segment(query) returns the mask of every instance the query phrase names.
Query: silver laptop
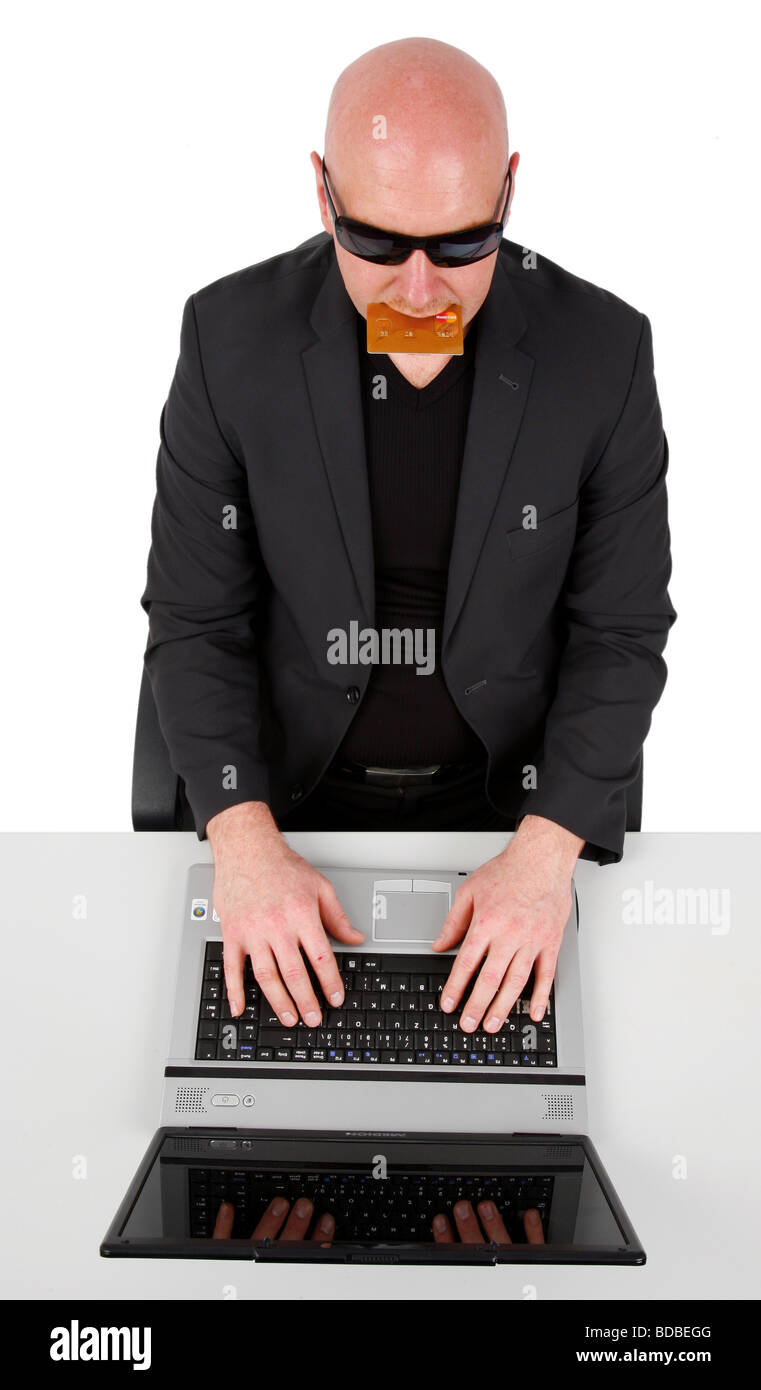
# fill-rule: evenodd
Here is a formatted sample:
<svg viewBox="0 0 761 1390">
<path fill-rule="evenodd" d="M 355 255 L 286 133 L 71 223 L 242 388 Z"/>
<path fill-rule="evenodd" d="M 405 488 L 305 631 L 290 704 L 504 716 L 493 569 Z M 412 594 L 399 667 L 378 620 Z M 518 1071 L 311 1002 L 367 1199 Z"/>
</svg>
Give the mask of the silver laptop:
<svg viewBox="0 0 761 1390">
<path fill-rule="evenodd" d="M 331 868 L 322 866 L 351 922 L 366 935 L 358 949 L 332 941 L 346 994 L 341 1008 L 329 1009 L 308 966 L 323 1013 L 320 1028 L 283 1027 L 247 966 L 245 1014 L 233 1020 L 225 997 L 221 929 L 213 907 L 213 865 L 197 864 L 188 869 L 172 1028 L 159 1129 L 100 1248 L 103 1255 L 178 1255 L 185 1257 L 370 1260 L 379 1255 L 402 1262 L 554 1261 L 644 1263 L 645 1255 L 588 1135 L 578 950 L 578 903 L 575 888 L 547 1013 L 539 1025 L 528 1017 L 533 975 L 499 1034 L 464 1033 L 457 1026 L 463 1003 L 451 1016 L 442 1012 L 439 998 L 456 954 L 431 951 L 466 871 Z M 262 1212 L 277 1194 L 311 1197 L 316 1221 L 321 1204 L 336 1220 L 331 1242 L 255 1237 Z M 504 1217 L 500 1239 L 463 1243 L 453 1208 L 464 1199 L 476 1206 L 490 1196 Z M 437 1205 L 448 1219 L 447 1236 L 435 1240 L 431 1221 Z M 218 1216 L 224 1201 L 236 1215 L 221 1240 Z M 526 1227 L 525 1211 L 540 1213 L 540 1239 Z"/>
</svg>

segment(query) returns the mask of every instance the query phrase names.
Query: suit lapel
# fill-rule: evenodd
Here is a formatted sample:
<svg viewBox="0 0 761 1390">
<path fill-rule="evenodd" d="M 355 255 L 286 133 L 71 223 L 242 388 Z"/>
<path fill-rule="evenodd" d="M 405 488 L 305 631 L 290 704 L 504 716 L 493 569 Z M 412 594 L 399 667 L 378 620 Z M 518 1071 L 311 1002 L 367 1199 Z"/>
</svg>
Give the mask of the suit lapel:
<svg viewBox="0 0 761 1390">
<path fill-rule="evenodd" d="M 320 339 L 304 351 L 303 358 L 315 427 L 346 549 L 369 625 L 374 622 L 374 563 L 372 529 L 356 332 L 356 310 L 345 289 L 334 253 L 329 268 L 314 304 L 310 321 Z"/>
<path fill-rule="evenodd" d="M 516 441 L 528 397 L 535 360 L 514 346 L 528 326 L 499 253 L 488 296 L 479 312 L 479 329 L 473 382 L 450 562 L 441 646 L 443 651 L 454 629 L 492 518 Z"/>
</svg>

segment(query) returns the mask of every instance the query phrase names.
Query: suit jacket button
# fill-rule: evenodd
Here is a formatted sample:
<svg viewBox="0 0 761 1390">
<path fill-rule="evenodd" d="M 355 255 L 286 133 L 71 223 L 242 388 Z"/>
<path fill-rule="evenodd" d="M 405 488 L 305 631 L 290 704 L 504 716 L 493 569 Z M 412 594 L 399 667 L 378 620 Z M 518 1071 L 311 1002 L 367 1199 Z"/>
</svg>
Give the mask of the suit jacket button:
<svg viewBox="0 0 761 1390">
<path fill-rule="evenodd" d="M 303 792 L 303 788 L 299 785 L 297 785 L 293 787 L 292 786 L 290 795 L 292 801 L 296 801 L 302 798 Z"/>
<path fill-rule="evenodd" d="M 346 691 L 346 698 L 351 704 L 356 705 L 360 699 L 360 691 L 358 687 L 354 686 L 349 686 Z"/>
</svg>

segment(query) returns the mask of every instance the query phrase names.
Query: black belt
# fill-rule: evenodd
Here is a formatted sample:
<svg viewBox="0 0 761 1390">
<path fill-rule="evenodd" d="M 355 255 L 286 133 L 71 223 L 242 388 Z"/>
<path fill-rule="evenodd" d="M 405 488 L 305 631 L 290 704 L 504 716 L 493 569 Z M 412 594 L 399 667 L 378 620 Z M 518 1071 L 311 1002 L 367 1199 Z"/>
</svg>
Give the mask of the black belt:
<svg viewBox="0 0 761 1390">
<path fill-rule="evenodd" d="M 350 780 L 373 785 L 396 787 L 408 785 L 424 785 L 446 780 L 456 775 L 475 770 L 475 764 L 441 764 L 396 768 L 369 766 L 350 761 L 333 763 L 330 770 L 333 775 L 340 776 Z"/>
</svg>

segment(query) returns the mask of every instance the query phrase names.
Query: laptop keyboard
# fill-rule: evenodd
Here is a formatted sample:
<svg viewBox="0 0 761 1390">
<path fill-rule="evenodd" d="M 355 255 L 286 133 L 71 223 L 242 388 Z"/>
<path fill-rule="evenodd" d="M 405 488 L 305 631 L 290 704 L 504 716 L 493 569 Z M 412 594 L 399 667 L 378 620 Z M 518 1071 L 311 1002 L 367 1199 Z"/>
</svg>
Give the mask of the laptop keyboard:
<svg viewBox="0 0 761 1390">
<path fill-rule="evenodd" d="M 250 959 L 245 960 L 245 1014 L 231 1017 L 222 967 L 223 942 L 208 941 L 206 947 L 195 1056 L 197 1060 L 339 1065 L 422 1065 L 466 1067 L 553 1068 L 557 1065 L 553 988 L 544 1018 L 538 1025 L 528 1017 L 533 980 L 533 972 L 502 1029 L 496 1034 L 483 1031 L 464 1033 L 457 1024 L 463 1008 L 446 1015 L 440 1008 L 440 997 L 454 958 L 411 954 L 378 956 L 350 953 L 335 954 L 345 991 L 344 1005 L 337 1009 L 327 1007 L 310 962 L 304 962 L 321 1008 L 323 1026 L 311 1029 L 300 1023 L 289 1030 L 279 1020 L 254 979 Z"/>
<path fill-rule="evenodd" d="M 189 1175 L 190 1236 L 210 1239 L 221 1201 L 231 1201 L 235 1210 L 231 1239 L 249 1239 L 268 1204 L 277 1196 L 284 1196 L 292 1203 L 302 1196 L 312 1201 L 316 1217 L 330 1211 L 336 1222 L 334 1240 L 360 1239 L 433 1240 L 432 1219 L 440 1212 L 448 1215 L 455 1230 L 452 1208 L 462 1198 L 475 1205 L 486 1198 L 495 1203 L 513 1241 L 525 1243 L 526 1237 L 522 1219 L 526 1208 L 536 1208 L 541 1215 L 543 1230 L 547 1233 L 554 1179 L 551 1174 L 477 1176 L 473 1175 L 390 1173 L 382 1182 L 364 1173 L 305 1173 L 220 1169 L 191 1169 Z"/>
</svg>

